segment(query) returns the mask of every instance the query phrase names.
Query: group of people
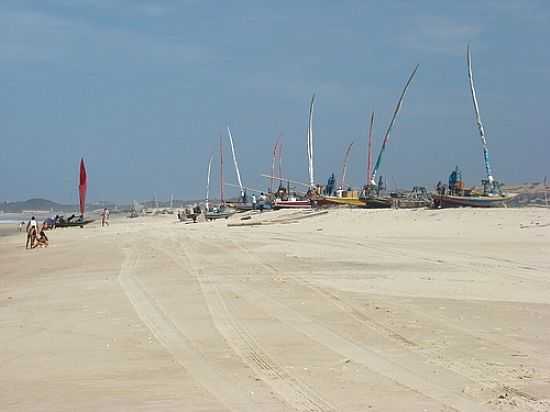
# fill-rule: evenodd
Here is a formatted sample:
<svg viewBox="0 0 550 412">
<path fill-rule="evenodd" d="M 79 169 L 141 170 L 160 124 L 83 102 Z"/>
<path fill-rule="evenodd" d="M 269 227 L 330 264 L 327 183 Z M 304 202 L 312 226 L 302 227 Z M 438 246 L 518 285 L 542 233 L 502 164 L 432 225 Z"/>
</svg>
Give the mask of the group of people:
<svg viewBox="0 0 550 412">
<path fill-rule="evenodd" d="M 255 210 L 260 210 L 260 212 L 263 212 L 267 199 L 267 198 L 263 192 L 262 191 L 258 199 L 257 199 L 255 194 L 252 195 L 252 209 Z"/>
<path fill-rule="evenodd" d="M 33 249 L 37 247 L 47 247 L 49 240 L 45 232 L 48 228 L 48 222 L 45 220 L 39 229 L 38 224 L 34 216 L 33 216 L 27 224 L 26 227 L 26 231 L 27 235 L 26 240 L 26 249 Z"/>
<path fill-rule="evenodd" d="M 178 211 L 177 215 L 179 223 L 180 222 L 182 222 L 188 219 L 192 219 L 195 224 L 196 222 L 198 217 L 202 212 L 200 206 L 196 203 L 193 208 L 191 208 L 187 207 L 184 211 Z"/>
</svg>

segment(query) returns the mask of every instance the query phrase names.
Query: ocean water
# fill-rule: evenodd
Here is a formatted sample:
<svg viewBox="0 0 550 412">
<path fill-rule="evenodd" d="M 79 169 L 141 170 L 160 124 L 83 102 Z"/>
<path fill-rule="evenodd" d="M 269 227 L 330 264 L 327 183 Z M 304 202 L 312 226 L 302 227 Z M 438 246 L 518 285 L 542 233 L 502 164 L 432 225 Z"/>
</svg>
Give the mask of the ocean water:
<svg viewBox="0 0 550 412">
<path fill-rule="evenodd" d="M 18 224 L 23 221 L 28 222 L 33 215 L 35 218 L 40 224 L 44 220 L 49 217 L 53 217 L 57 214 L 61 214 L 63 213 L 50 212 L 45 213 L 0 213 L 0 224 Z"/>
</svg>

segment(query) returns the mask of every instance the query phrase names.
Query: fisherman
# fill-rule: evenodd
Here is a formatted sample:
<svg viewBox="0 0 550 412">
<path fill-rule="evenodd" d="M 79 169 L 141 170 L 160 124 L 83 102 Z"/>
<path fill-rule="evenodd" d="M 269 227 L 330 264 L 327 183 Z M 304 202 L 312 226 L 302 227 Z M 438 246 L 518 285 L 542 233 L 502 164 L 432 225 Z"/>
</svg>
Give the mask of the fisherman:
<svg viewBox="0 0 550 412">
<path fill-rule="evenodd" d="M 450 175 L 448 181 L 449 194 L 452 195 L 455 193 L 455 187 L 457 180 L 457 167 Z"/>
<path fill-rule="evenodd" d="M 27 234 L 26 243 L 26 249 L 30 248 L 32 249 L 36 239 L 37 231 L 37 223 L 34 216 L 32 216 L 30 221 L 27 223 L 26 230 Z"/>
<path fill-rule="evenodd" d="M 101 215 L 102 219 L 101 224 L 102 227 L 106 225 L 109 226 L 109 210 L 106 208 L 105 207 Z"/>
<path fill-rule="evenodd" d="M 261 192 L 259 200 L 259 208 L 260 212 L 263 212 L 266 200 L 266 197 L 263 192 Z"/>
<path fill-rule="evenodd" d="M 383 176 L 380 176 L 379 179 L 377 189 L 377 194 L 381 193 L 379 192 L 384 192 L 386 188 L 385 187 L 384 185 Z"/>
<path fill-rule="evenodd" d="M 442 182 L 440 181 L 439 180 L 436 186 L 436 192 L 440 195 L 442 195 Z"/>
<path fill-rule="evenodd" d="M 325 192 L 328 196 L 331 196 L 333 192 L 335 185 L 335 178 L 334 173 L 332 173 L 328 180 Z"/>
<path fill-rule="evenodd" d="M 257 204 L 257 199 L 255 194 L 253 192 L 252 197 L 252 209 L 255 210 L 256 210 Z"/>
</svg>

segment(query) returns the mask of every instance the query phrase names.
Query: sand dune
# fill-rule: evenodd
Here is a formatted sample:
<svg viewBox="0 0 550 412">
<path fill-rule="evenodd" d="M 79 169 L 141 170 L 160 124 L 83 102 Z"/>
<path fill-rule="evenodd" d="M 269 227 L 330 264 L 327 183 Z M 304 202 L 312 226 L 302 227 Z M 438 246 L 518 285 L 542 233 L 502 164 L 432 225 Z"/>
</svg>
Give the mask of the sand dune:
<svg viewBox="0 0 550 412">
<path fill-rule="evenodd" d="M 252 216 L 250 222 L 279 220 L 277 224 L 229 228 L 226 221 L 195 224 L 175 224 L 170 216 L 115 220 L 109 228 L 64 229 L 51 232 L 49 249 L 25 250 L 23 234 L 0 238 L 0 402 L 3 410 L 52 410 L 319 411 L 550 411 L 550 211 L 545 209 L 453 210 L 385 210 L 373 211 L 342 209 L 298 221 L 296 212 L 275 212 Z"/>
</svg>

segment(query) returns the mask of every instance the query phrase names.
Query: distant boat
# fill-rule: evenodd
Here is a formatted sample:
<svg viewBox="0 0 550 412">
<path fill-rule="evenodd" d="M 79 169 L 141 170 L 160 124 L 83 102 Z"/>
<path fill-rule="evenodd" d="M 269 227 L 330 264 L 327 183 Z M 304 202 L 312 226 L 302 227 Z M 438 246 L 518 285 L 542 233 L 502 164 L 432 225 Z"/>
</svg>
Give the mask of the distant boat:
<svg viewBox="0 0 550 412">
<path fill-rule="evenodd" d="M 394 110 L 393 115 L 385 133 L 382 143 L 374 168 L 371 173 L 371 156 L 372 134 L 374 119 L 374 113 L 371 114 L 370 121 L 368 143 L 367 170 L 367 183 L 361 193 L 357 191 L 343 191 L 343 183 L 337 192 L 337 196 L 329 195 L 323 195 L 319 200 L 319 204 L 332 205 L 344 205 L 369 209 L 390 208 L 395 204 L 394 199 L 389 196 L 384 196 L 382 188 L 380 183 L 376 184 L 376 177 L 382 162 L 384 152 L 387 146 L 391 132 L 401 108 L 407 91 L 417 71 L 419 66 L 417 65 L 410 75 L 404 87 Z M 342 172 L 342 184 L 344 181 L 345 166 L 348 160 L 345 160 Z M 348 157 L 349 147 L 345 157 Z"/>
<path fill-rule="evenodd" d="M 432 194 L 434 207 L 440 208 L 453 207 L 479 207 L 483 208 L 492 207 L 503 207 L 509 201 L 514 198 L 517 194 L 504 193 L 501 188 L 502 184 L 494 179 L 491 166 L 489 160 L 489 156 L 485 132 L 480 116 L 479 107 L 474 86 L 470 49 L 468 45 L 467 50 L 467 68 L 470 88 L 476 123 L 481 139 L 486 178 L 482 180 L 483 191 L 479 193 L 469 190 L 465 190 L 462 179 L 462 175 L 458 167 L 452 172 L 449 178 L 449 185 L 448 190 L 439 184 L 436 193 Z"/>
<path fill-rule="evenodd" d="M 87 194 L 88 180 L 84 160 L 82 157 L 80 162 L 79 179 L 79 204 L 80 216 L 73 215 L 67 219 L 60 217 L 56 223 L 55 221 L 56 227 L 80 227 L 82 228 L 86 225 L 94 221 L 93 219 L 85 219 L 84 215 L 85 215 L 86 198 Z"/>
<path fill-rule="evenodd" d="M 294 198 L 290 198 L 286 200 L 281 199 L 277 198 L 272 202 L 272 207 L 274 210 L 285 209 L 311 209 L 311 200 L 307 199 L 302 199 L 302 200 Z"/>
<path fill-rule="evenodd" d="M 211 207 L 209 200 L 210 178 L 211 171 L 211 167 L 213 155 L 211 155 L 209 159 L 207 181 L 207 185 L 205 207 L 206 205 L 205 216 L 206 220 L 211 221 L 219 219 L 226 219 L 236 213 L 235 210 L 227 207 L 224 201 L 224 197 L 223 188 L 224 184 L 223 173 L 223 144 L 220 136 L 219 150 L 220 158 L 220 204 L 216 207 Z"/>
</svg>

